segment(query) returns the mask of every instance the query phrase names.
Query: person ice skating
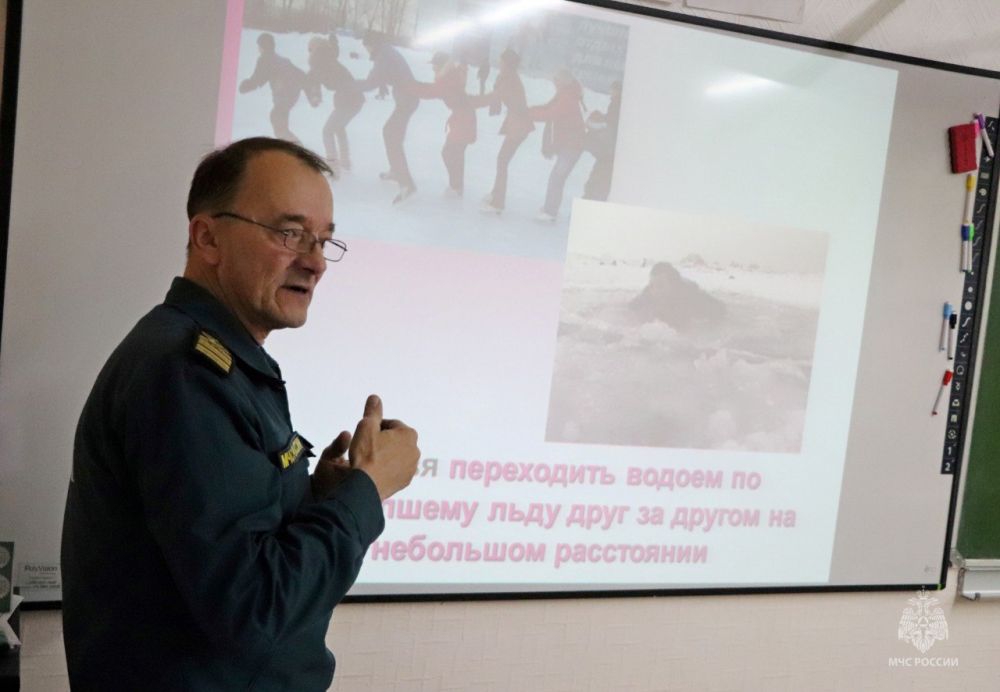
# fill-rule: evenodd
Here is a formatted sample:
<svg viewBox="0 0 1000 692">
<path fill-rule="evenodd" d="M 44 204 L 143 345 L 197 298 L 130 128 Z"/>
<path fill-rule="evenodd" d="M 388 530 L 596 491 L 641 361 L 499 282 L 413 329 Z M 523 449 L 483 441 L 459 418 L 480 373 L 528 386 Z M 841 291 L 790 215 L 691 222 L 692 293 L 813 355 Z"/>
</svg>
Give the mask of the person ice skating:
<svg viewBox="0 0 1000 692">
<path fill-rule="evenodd" d="M 538 221 L 551 222 L 556 220 L 560 209 L 566 181 L 582 154 L 586 128 L 583 117 L 582 87 L 569 70 L 563 68 L 554 73 L 553 80 L 556 90 L 554 97 L 547 103 L 529 108 L 529 113 L 533 120 L 546 122 L 543 134 L 543 156 L 555 159 L 549 178 L 544 204 L 537 217 Z"/>
<path fill-rule="evenodd" d="M 239 88 L 240 93 L 247 93 L 268 84 L 271 90 L 273 102 L 270 119 L 275 137 L 298 143 L 299 139 L 289 129 L 289 119 L 291 110 L 297 102 L 305 84 L 305 73 L 289 59 L 276 53 L 274 35 L 267 33 L 263 33 L 258 36 L 257 43 L 259 51 L 259 57 L 252 75 L 240 83 Z"/>
<path fill-rule="evenodd" d="M 432 84 L 418 83 L 418 92 L 421 97 L 441 99 L 452 112 L 446 123 L 447 135 L 441 153 L 449 178 L 449 185 L 445 195 L 453 197 L 462 197 L 464 193 L 464 177 L 466 148 L 477 140 L 477 125 L 475 109 L 466 90 L 467 66 L 453 60 L 445 52 L 436 52 L 431 61 L 436 78 Z"/>
<path fill-rule="evenodd" d="M 350 147 L 346 127 L 359 112 L 364 102 L 364 95 L 353 76 L 339 60 L 340 49 L 337 37 L 332 34 L 328 38 L 314 37 L 309 44 L 309 71 L 307 75 L 308 92 L 313 106 L 318 106 L 321 101 L 321 86 L 333 92 L 333 108 L 324 126 L 322 134 L 327 160 L 331 167 L 334 178 L 339 178 L 341 172 L 351 170 Z"/>
<path fill-rule="evenodd" d="M 583 198 L 598 201 L 606 201 L 610 191 L 618 129 L 619 116 L 621 103 L 621 82 L 616 81 L 611 84 L 609 105 L 605 112 L 595 111 L 589 115 L 586 122 L 587 128 L 585 147 L 595 158 L 589 177 L 584 186 Z"/>
<path fill-rule="evenodd" d="M 505 209 L 509 166 L 513 157 L 522 144 L 535 127 L 527 106 L 524 86 L 518 71 L 520 63 L 520 56 L 515 50 L 507 49 L 501 54 L 499 72 L 492 90 L 486 97 L 491 115 L 500 114 L 502 106 L 506 108 L 506 114 L 499 131 L 503 139 L 497 158 L 495 179 L 492 190 L 483 202 L 481 209 L 484 213 L 500 214 Z"/>
<path fill-rule="evenodd" d="M 412 196 L 417 189 L 409 169 L 404 147 L 406 133 L 409 122 L 420 102 L 415 89 L 417 83 L 406 60 L 400 52 L 390 44 L 385 36 L 377 32 L 368 32 L 362 40 L 374 64 L 366 79 L 357 84 L 363 92 L 390 86 L 395 106 L 383 128 L 383 137 L 389 168 L 379 176 L 383 179 L 396 181 L 399 186 L 399 191 L 392 203 L 397 204 Z"/>
</svg>

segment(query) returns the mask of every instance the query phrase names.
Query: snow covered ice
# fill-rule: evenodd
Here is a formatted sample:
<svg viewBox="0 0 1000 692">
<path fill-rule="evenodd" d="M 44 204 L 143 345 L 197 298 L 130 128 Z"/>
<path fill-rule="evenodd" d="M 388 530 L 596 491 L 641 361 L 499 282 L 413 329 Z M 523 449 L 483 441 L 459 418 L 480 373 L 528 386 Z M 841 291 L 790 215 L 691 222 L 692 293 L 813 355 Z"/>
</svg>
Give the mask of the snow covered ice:
<svg viewBox="0 0 1000 692">
<path fill-rule="evenodd" d="M 572 253 L 567 257 L 546 437 L 547 441 L 616 445 L 797 453 L 801 446 L 822 288 L 823 274 L 768 270 L 749 262 L 706 262 L 695 254 L 674 263 L 652 258 L 628 258 Z M 667 267 L 678 276 L 667 281 L 655 279 Z M 818 234 L 816 242 L 825 245 L 825 238 Z"/>
</svg>

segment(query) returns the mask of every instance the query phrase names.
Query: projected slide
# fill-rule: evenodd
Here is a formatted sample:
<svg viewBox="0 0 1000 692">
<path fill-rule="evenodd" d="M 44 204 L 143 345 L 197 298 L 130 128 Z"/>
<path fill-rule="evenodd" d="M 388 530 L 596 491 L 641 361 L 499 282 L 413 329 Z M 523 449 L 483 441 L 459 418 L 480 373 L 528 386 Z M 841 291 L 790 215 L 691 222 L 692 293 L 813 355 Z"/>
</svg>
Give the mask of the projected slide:
<svg viewBox="0 0 1000 692">
<path fill-rule="evenodd" d="M 219 143 L 260 133 L 296 139 L 328 158 L 334 170 L 335 220 L 350 252 L 326 274 L 304 329 L 273 334 L 265 347 L 283 364 L 296 428 L 318 446 L 355 424 L 367 393 L 382 395 L 388 416 L 404 419 L 419 430 L 423 472 L 405 492 L 385 503 L 387 530 L 372 547 L 353 594 L 442 593 L 671 588 L 704 585 L 825 584 L 829 574 L 896 85 L 896 71 L 568 3 L 446 1 L 292 3 L 231 1 L 219 104 Z M 810 177 L 819 169 L 838 184 L 818 187 Z"/>
<path fill-rule="evenodd" d="M 476 23 L 464 30 L 460 17 L 446 12 L 455 2 L 410 2 L 384 29 L 409 32 L 404 36 L 371 29 L 337 27 L 320 35 L 303 31 L 301 13 L 280 11 L 280 3 L 246 3 L 243 31 L 233 40 L 239 53 L 236 97 L 231 128 L 219 135 L 222 141 L 263 133 L 301 141 L 329 159 L 337 174 L 338 224 L 365 238 L 559 259 L 563 256 L 572 198 L 607 199 L 614 163 L 622 82 L 628 45 L 628 27 L 620 23 L 564 13 L 501 16 L 496 24 Z M 474 17 L 509 3 L 464 3 Z M 356 3 L 360 17 L 379 3 Z"/>
<path fill-rule="evenodd" d="M 740 228 L 737 221 L 715 225 L 710 218 L 630 211 L 611 204 L 595 205 L 581 201 L 576 208 L 564 274 L 556 357 L 546 439 L 550 441 L 642 446 L 782 452 L 800 452 L 825 265 L 827 238 L 823 233 Z"/>
</svg>

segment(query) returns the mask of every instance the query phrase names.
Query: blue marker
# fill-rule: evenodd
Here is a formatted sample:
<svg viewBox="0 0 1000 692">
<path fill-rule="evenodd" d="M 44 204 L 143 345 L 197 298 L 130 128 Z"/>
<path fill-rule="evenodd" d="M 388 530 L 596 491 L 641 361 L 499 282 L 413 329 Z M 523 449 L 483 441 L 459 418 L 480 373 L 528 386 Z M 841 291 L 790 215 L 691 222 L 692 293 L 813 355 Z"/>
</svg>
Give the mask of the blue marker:
<svg viewBox="0 0 1000 692">
<path fill-rule="evenodd" d="M 945 302 L 943 310 L 943 319 L 939 344 L 939 351 L 943 351 L 946 350 L 947 334 L 949 326 L 949 319 L 953 312 L 953 308 L 949 302 Z"/>
</svg>

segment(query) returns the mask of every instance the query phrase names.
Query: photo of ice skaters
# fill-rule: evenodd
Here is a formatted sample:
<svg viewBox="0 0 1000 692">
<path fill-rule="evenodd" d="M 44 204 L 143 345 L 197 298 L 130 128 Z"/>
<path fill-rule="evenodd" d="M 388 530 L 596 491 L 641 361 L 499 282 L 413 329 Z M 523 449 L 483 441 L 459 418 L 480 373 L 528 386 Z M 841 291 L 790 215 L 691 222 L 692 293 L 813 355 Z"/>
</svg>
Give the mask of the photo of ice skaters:
<svg viewBox="0 0 1000 692">
<path fill-rule="evenodd" d="M 608 200 L 611 189 L 629 29 L 621 25 L 556 11 L 497 12 L 509 3 L 478 0 L 248 0 L 244 8 L 231 139 L 264 133 L 300 142 L 324 155 L 333 169 L 339 226 L 354 235 L 372 239 L 563 259 L 572 199 Z"/>
<path fill-rule="evenodd" d="M 578 200 L 575 207 L 564 276 L 546 436 L 550 442 L 787 453 L 801 449 L 826 264 L 828 236 L 823 232 L 755 226 L 733 220 L 720 220 Z"/>
</svg>

